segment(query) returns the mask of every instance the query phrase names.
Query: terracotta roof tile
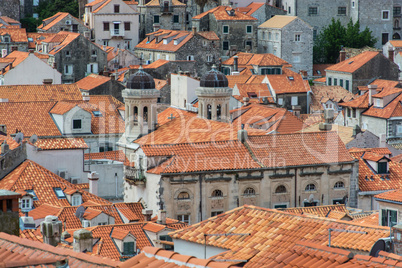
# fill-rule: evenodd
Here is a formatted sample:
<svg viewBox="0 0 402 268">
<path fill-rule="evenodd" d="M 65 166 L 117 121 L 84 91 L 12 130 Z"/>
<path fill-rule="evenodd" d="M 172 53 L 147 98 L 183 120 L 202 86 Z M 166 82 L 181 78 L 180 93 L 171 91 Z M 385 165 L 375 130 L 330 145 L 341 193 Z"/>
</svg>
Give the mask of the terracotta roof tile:
<svg viewBox="0 0 402 268">
<path fill-rule="evenodd" d="M 50 138 L 46 139 L 38 139 L 34 144 L 35 147 L 40 149 L 43 150 L 52 150 L 73 149 L 86 149 L 90 148 L 88 146 L 82 138 Z"/>
<path fill-rule="evenodd" d="M 328 205 L 324 206 L 308 207 L 299 207 L 283 209 L 281 210 L 283 211 L 302 215 L 303 214 L 308 214 L 315 215 L 321 217 L 328 217 L 330 212 L 335 211 L 340 212 L 344 215 L 349 213 L 349 212 L 345 205 L 341 204 L 339 205 Z"/>
<path fill-rule="evenodd" d="M 216 35 L 216 33 L 212 31 L 201 31 L 196 33 L 206 39 L 213 41 L 217 41 L 221 39 Z"/>
<path fill-rule="evenodd" d="M 389 41 L 392 46 L 399 48 L 401 47 L 402 49 L 402 41 L 400 40 L 391 40 Z"/>
<path fill-rule="evenodd" d="M 217 21 L 229 21 L 233 20 L 250 21 L 256 21 L 257 19 L 251 16 L 242 13 L 228 6 L 219 6 L 217 7 L 209 10 L 205 12 L 193 17 L 194 21 L 200 19 L 209 14 L 213 14 L 215 17 Z M 229 14 L 230 9 L 234 11 L 234 15 L 233 16 L 229 15 Z"/>
<path fill-rule="evenodd" d="M 20 24 L 20 22 L 9 17 L 5 16 L 0 16 L 0 19 L 7 23 L 12 24 Z"/>
<path fill-rule="evenodd" d="M 398 117 L 402 116 L 402 106 L 401 102 L 402 100 L 402 94 L 400 94 L 384 107 L 382 108 L 377 107 L 373 105 L 368 110 L 363 113 L 363 115 L 381 118 L 385 118 L 387 119 L 391 117 Z"/>
<path fill-rule="evenodd" d="M 366 51 L 364 52 L 351 58 L 345 60 L 337 64 L 333 65 L 326 69 L 326 71 L 334 71 L 352 73 L 359 69 L 360 68 L 365 64 L 367 63 L 376 56 L 380 54 L 380 52 L 372 51 Z"/>
<path fill-rule="evenodd" d="M 247 15 L 252 16 L 253 13 L 262 7 L 266 6 L 265 5 L 265 2 L 252 2 L 246 7 L 244 7 L 236 8 L 236 10 L 242 13 Z"/>
<path fill-rule="evenodd" d="M 76 83 L 79 88 L 79 89 L 84 90 L 90 91 L 90 90 L 100 86 L 112 80 L 110 79 L 112 78 L 101 75 L 94 74 L 90 74 L 84 78 L 76 82 Z"/>
<path fill-rule="evenodd" d="M 65 180 L 41 166 L 30 160 L 26 160 L 6 176 L 0 181 L 0 188 L 13 191 L 20 190 L 34 190 L 38 200 L 34 200 L 34 208 L 44 204 L 56 206 L 70 206 L 70 205 L 66 198 L 57 198 L 54 188 L 61 188 L 61 190 L 67 190 L 75 188 L 75 185 Z M 83 202 L 89 200 L 93 200 L 98 203 L 103 204 L 109 204 L 110 202 L 96 196 L 85 191 L 80 190 Z"/>
<path fill-rule="evenodd" d="M 155 223 L 147 223 L 143 228 L 144 230 L 152 232 L 157 233 L 165 229 L 166 227 L 167 226 Z"/>
<path fill-rule="evenodd" d="M 54 15 L 48 18 L 44 19 L 42 24 L 38 26 L 38 29 L 46 31 L 47 30 L 48 30 L 63 19 L 69 15 L 72 16 L 68 13 L 64 12 L 59 12 Z"/>
<path fill-rule="evenodd" d="M 272 87 L 276 94 L 302 93 L 307 93 L 310 89 L 308 80 L 304 80 L 301 75 L 285 68 L 282 75 L 267 75 L 268 80 L 271 87 Z"/>
<path fill-rule="evenodd" d="M 353 100 L 346 102 L 337 104 L 340 106 L 355 108 L 366 109 L 369 107 L 368 92 L 367 92 L 362 95 L 358 96 Z"/>
<path fill-rule="evenodd" d="M 57 248 L 43 243 L 22 238 L 4 233 L 0 233 L 0 247 L 2 250 L 2 258 L 0 262 L 0 265 L 7 267 L 30 267 L 34 266 L 41 267 L 56 267 L 56 261 L 66 261 L 71 268 L 82 267 L 115 267 L 121 263 L 121 262 L 82 253 L 78 253 L 66 248 Z"/>
<path fill-rule="evenodd" d="M 276 15 L 257 27 L 262 28 L 278 28 L 280 29 L 284 27 L 288 24 L 298 18 L 296 17 L 298 16 L 281 15 Z"/>
<path fill-rule="evenodd" d="M 3 68 L 3 74 L 7 73 L 10 69 L 10 67 L 14 68 L 24 61 L 29 55 L 31 53 L 27 52 L 17 51 L 13 51 L 5 57 L 4 58 L 0 58 L 0 62 L 9 63 L 11 63 L 10 64 Z"/>
<path fill-rule="evenodd" d="M 310 107 L 316 111 L 325 109 L 323 108 L 323 104 L 330 100 L 336 103 L 348 102 L 356 98 L 357 96 L 352 94 L 352 93 L 342 87 L 338 86 L 325 86 L 327 85 L 317 86 L 318 85 L 310 87 L 312 92 L 313 92 L 312 99 L 310 106 Z"/>
<path fill-rule="evenodd" d="M 370 225 L 379 226 L 379 212 L 376 212 L 366 216 L 364 217 L 355 219 L 352 221 L 358 224 L 366 225 Z"/>
<path fill-rule="evenodd" d="M 244 267 L 263 267 L 269 261 L 275 260 L 279 255 L 286 252 L 302 240 L 324 246 L 328 244 L 328 228 L 334 228 L 348 230 L 361 231 L 365 233 L 352 235 L 347 233 L 337 232 L 332 233 L 331 245 L 338 254 L 345 251 L 338 249 L 351 249 L 359 251 L 368 252 L 376 241 L 381 237 L 389 235 L 389 228 L 385 227 L 377 227 L 353 224 L 353 222 L 342 221 L 331 219 L 296 215 L 271 209 L 260 208 L 253 206 L 243 206 L 224 213 L 220 215 L 190 226 L 184 229 L 170 233 L 173 239 L 179 239 L 200 244 L 204 244 L 204 234 L 227 233 L 228 230 L 233 233 L 250 233 L 251 235 L 242 237 L 236 236 L 232 236 L 218 239 L 213 236 L 207 237 L 207 245 L 229 250 L 216 256 L 215 259 L 225 259 L 248 260 Z"/>
<path fill-rule="evenodd" d="M 52 39 L 55 39 L 51 41 L 58 43 L 48 54 L 53 55 L 57 54 L 58 52 L 62 51 L 62 49 L 68 45 L 73 41 L 80 36 L 80 33 L 76 33 L 63 31 L 61 31 Z M 57 39 L 60 38 L 60 41 L 57 42 L 56 39 Z"/>
<path fill-rule="evenodd" d="M 121 229 L 122 228 L 114 228 L 112 232 L 111 237 L 116 239 L 123 240 L 129 233 L 130 235 L 130 231 Z"/>
<path fill-rule="evenodd" d="M 90 160 L 105 159 L 117 161 L 125 163 L 127 160 L 126 156 L 122 150 L 117 150 L 119 151 L 108 151 L 96 153 L 86 153 L 85 156 L 85 160 Z"/>
<path fill-rule="evenodd" d="M 147 40 L 150 38 L 146 38 L 138 44 L 137 44 L 135 48 L 138 49 L 149 49 L 161 51 L 168 51 L 175 52 L 191 39 L 194 37 L 193 33 L 189 31 L 183 31 L 165 30 L 161 29 L 157 31 L 146 35 L 150 36 L 155 35 L 173 36 L 177 36 L 175 37 L 181 36 L 177 45 L 174 44 L 176 38 L 170 38 L 170 39 L 166 45 L 162 40 L 156 40 L 159 38 L 155 38 L 151 41 Z"/>
<path fill-rule="evenodd" d="M 250 53 L 240 52 L 234 55 L 238 57 L 238 68 L 241 69 L 245 68 L 248 66 L 252 67 L 253 65 L 260 66 L 289 66 L 289 63 L 282 59 L 274 55 L 269 53 L 263 54 L 258 54 Z M 222 61 L 222 65 L 233 65 L 234 63 L 234 56 L 232 56 L 232 57 L 223 62 Z"/>
<path fill-rule="evenodd" d="M 332 129 L 329 131 L 336 132 L 341 140 L 345 145 L 349 143 L 351 141 L 355 139 L 355 137 L 353 135 L 353 127 L 341 126 L 342 125 L 332 124 Z M 320 123 L 315 123 L 303 129 L 302 132 L 317 132 L 321 131 L 319 128 Z M 318 120 L 318 122 L 322 122 L 324 120 Z"/>
<path fill-rule="evenodd" d="M 144 217 L 142 213 L 143 205 L 139 202 L 134 202 L 132 203 L 126 202 L 122 203 L 115 203 L 114 205 L 121 215 L 125 217 L 128 221 L 129 222 L 137 221 L 141 221 L 145 218 Z"/>
<path fill-rule="evenodd" d="M 239 94 L 236 93 L 238 92 L 232 93 L 234 97 L 241 102 L 245 102 L 242 100 L 246 97 L 249 98 L 249 102 L 252 103 L 264 103 L 263 97 L 267 98 L 268 103 L 275 103 L 273 96 L 272 96 L 267 84 L 263 83 L 241 84 L 239 83 L 235 85 L 237 89 Z"/>
<path fill-rule="evenodd" d="M 27 35 L 26 30 L 25 28 L 0 28 L 0 36 L 6 35 L 6 34 L 10 35 L 11 41 L 11 42 L 16 43 L 28 43 Z M 4 41 L 0 40 L 0 44 L 1 43 Z"/>
</svg>

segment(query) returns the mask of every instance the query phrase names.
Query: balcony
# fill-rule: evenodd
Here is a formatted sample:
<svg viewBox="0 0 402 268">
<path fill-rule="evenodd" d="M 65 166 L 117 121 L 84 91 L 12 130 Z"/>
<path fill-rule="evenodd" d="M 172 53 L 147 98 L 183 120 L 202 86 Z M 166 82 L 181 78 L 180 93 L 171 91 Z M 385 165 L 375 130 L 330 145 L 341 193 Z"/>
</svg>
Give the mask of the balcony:
<svg viewBox="0 0 402 268">
<path fill-rule="evenodd" d="M 124 170 L 125 180 L 129 183 L 131 183 L 135 185 L 144 185 L 146 181 L 146 176 L 145 178 L 144 170 L 141 168 L 139 169 L 128 166 L 125 166 Z"/>
<path fill-rule="evenodd" d="M 173 6 L 162 6 L 160 12 L 163 14 L 169 14 L 173 13 Z"/>
<path fill-rule="evenodd" d="M 110 31 L 110 35 L 113 37 L 124 37 L 124 30 L 122 29 L 113 29 Z"/>
</svg>

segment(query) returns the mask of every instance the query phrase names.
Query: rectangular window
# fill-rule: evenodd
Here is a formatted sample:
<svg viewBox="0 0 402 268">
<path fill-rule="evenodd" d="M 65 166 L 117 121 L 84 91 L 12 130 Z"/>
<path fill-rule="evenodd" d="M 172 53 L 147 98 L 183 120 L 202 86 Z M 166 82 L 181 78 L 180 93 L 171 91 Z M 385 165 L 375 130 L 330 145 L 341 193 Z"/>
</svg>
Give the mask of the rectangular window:
<svg viewBox="0 0 402 268">
<path fill-rule="evenodd" d="M 397 130 L 397 134 L 402 134 L 402 125 L 397 125 L 396 132 Z"/>
<path fill-rule="evenodd" d="M 276 209 L 287 208 L 287 205 L 285 204 L 276 204 L 278 205 L 274 205 L 275 210 Z"/>
<path fill-rule="evenodd" d="M 71 75 L 73 72 L 73 65 L 65 65 L 64 68 L 64 74 L 67 75 Z"/>
<path fill-rule="evenodd" d="M 213 56 L 211 55 L 207 55 L 207 62 L 212 62 L 213 60 Z"/>
<path fill-rule="evenodd" d="M 68 50 L 66 51 L 65 52 L 65 56 L 67 57 L 71 57 L 70 51 Z"/>
<path fill-rule="evenodd" d="M 301 40 L 301 35 L 299 34 L 295 34 L 295 38 L 294 41 L 296 42 L 300 42 Z"/>
<path fill-rule="evenodd" d="M 54 188 L 54 190 L 56 194 L 56 195 L 59 199 L 63 199 L 66 198 L 66 197 L 62 189 L 60 188 Z"/>
<path fill-rule="evenodd" d="M 179 23 L 179 15 L 174 15 L 173 18 L 173 23 Z"/>
<path fill-rule="evenodd" d="M 252 33 L 252 26 L 251 25 L 247 25 L 246 28 L 246 33 Z"/>
<path fill-rule="evenodd" d="M 123 251 L 123 255 L 133 255 L 134 253 L 134 242 L 124 242 L 123 246 L 124 250 Z"/>
<path fill-rule="evenodd" d="M 319 202 L 314 201 L 312 202 L 304 202 L 304 207 L 310 207 L 317 206 L 317 203 Z"/>
<path fill-rule="evenodd" d="M 186 222 L 184 223 L 190 224 L 190 219 L 189 215 L 177 215 L 177 220 L 181 221 L 182 222 Z"/>
<path fill-rule="evenodd" d="M 127 49 L 131 49 L 131 41 L 129 40 L 125 40 L 124 43 L 124 48 Z"/>
<path fill-rule="evenodd" d="M 340 79 L 339 83 L 340 81 L 340 86 L 343 87 L 343 79 Z"/>
<path fill-rule="evenodd" d="M 283 103 L 283 98 L 278 98 L 278 105 L 282 105 Z"/>
<path fill-rule="evenodd" d="M 387 162 L 378 162 L 378 172 L 376 173 L 380 174 L 384 174 L 388 173 L 387 166 Z"/>
<path fill-rule="evenodd" d="M 298 105 L 298 97 L 296 96 L 292 96 L 291 99 L 291 105 L 293 106 L 294 105 Z"/>
<path fill-rule="evenodd" d="M 346 7 L 338 7 L 338 15 L 346 15 Z"/>
<path fill-rule="evenodd" d="M 109 26 L 109 22 L 103 22 L 103 30 L 105 31 L 109 31 L 110 27 Z"/>
<path fill-rule="evenodd" d="M 353 108 L 352 111 L 352 117 L 355 118 L 356 118 L 356 108 Z"/>
<path fill-rule="evenodd" d="M 223 43 L 222 49 L 225 50 L 229 50 L 229 42 L 227 41 L 223 41 L 222 45 Z"/>
<path fill-rule="evenodd" d="M 397 6 L 396 6 L 394 7 L 393 8 L 393 15 L 396 16 L 401 15 L 401 7 Z"/>
<path fill-rule="evenodd" d="M 308 14 L 309 16 L 318 15 L 318 8 L 316 7 L 309 7 L 308 12 Z"/>
<path fill-rule="evenodd" d="M 314 29 L 313 32 L 313 40 L 316 40 L 317 38 L 317 29 Z"/>
<path fill-rule="evenodd" d="M 114 13 L 120 13 L 120 6 L 118 5 L 114 5 Z"/>
<path fill-rule="evenodd" d="M 348 90 L 349 90 L 349 80 L 345 80 L 345 89 Z"/>
<path fill-rule="evenodd" d="M 80 119 L 74 119 L 73 122 L 73 129 L 81 129 L 82 127 L 82 120 Z"/>
<path fill-rule="evenodd" d="M 389 12 L 390 14 L 389 10 L 383 10 L 382 13 L 382 20 L 389 20 L 390 19 Z"/>
<path fill-rule="evenodd" d="M 334 84 L 336 87 L 337 83 L 337 78 L 334 78 Z"/>
<path fill-rule="evenodd" d="M 246 49 L 250 49 L 251 51 L 252 47 L 252 41 L 245 41 L 245 47 Z"/>
<path fill-rule="evenodd" d="M 130 25 L 131 27 L 130 22 L 124 22 L 124 30 L 126 31 L 130 31 Z"/>
<path fill-rule="evenodd" d="M 341 204 L 345 204 L 345 199 L 334 199 L 332 200 L 334 205 Z"/>
<path fill-rule="evenodd" d="M 103 44 L 104 46 L 108 46 L 109 44 L 109 40 L 103 40 Z"/>
<path fill-rule="evenodd" d="M 332 79 L 330 76 L 328 79 L 328 85 L 331 86 L 332 84 Z"/>
<path fill-rule="evenodd" d="M 154 23 L 159 23 L 159 17 L 160 19 L 159 15 L 154 15 Z"/>
<path fill-rule="evenodd" d="M 32 207 L 31 204 L 31 200 L 29 199 L 22 199 L 21 208 L 22 209 L 30 209 Z"/>
<path fill-rule="evenodd" d="M 382 209 L 381 212 L 381 224 L 382 226 L 386 226 L 391 227 L 397 224 L 397 212 L 396 210 Z"/>
<path fill-rule="evenodd" d="M 213 217 L 219 215 L 223 213 L 223 211 L 213 211 L 215 212 L 211 212 L 211 217 Z"/>
<path fill-rule="evenodd" d="M 389 34 L 387 33 L 382 33 L 382 45 L 384 45 L 388 42 L 389 38 Z"/>
<path fill-rule="evenodd" d="M 347 117 L 349 117 L 350 119 L 351 115 L 351 109 L 349 108 L 347 108 Z"/>
<path fill-rule="evenodd" d="M 229 32 L 229 26 L 228 25 L 224 25 L 222 30 L 223 34 L 228 34 Z"/>
<path fill-rule="evenodd" d="M 72 198 L 72 206 L 77 206 L 81 205 L 81 196 L 79 195 L 74 195 Z"/>
</svg>

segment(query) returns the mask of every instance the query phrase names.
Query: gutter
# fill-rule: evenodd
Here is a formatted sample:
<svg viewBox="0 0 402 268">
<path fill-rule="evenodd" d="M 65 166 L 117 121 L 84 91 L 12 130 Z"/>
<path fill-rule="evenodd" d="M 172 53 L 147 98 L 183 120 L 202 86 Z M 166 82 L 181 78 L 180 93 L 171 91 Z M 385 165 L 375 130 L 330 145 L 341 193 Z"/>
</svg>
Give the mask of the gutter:
<svg viewBox="0 0 402 268">
<path fill-rule="evenodd" d="M 390 200 L 381 199 L 377 198 L 373 198 L 377 201 L 382 201 L 383 202 L 390 203 L 400 205 L 402 204 L 402 202 L 401 202 Z"/>
<path fill-rule="evenodd" d="M 379 190 L 377 191 L 366 191 L 360 192 L 357 194 L 363 196 L 370 195 L 374 195 L 382 193 L 389 191 L 391 190 Z"/>
</svg>

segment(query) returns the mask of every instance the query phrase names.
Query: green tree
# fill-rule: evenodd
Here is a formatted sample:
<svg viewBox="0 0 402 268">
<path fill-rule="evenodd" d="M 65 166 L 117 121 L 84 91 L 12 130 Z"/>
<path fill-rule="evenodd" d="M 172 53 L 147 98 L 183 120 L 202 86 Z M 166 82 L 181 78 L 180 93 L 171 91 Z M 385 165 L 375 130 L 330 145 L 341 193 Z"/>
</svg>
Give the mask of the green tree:
<svg viewBox="0 0 402 268">
<path fill-rule="evenodd" d="M 77 0 L 41 0 L 38 7 L 37 8 L 37 12 L 39 16 L 39 20 L 42 21 L 42 20 L 52 16 L 58 12 L 66 12 L 71 14 L 72 16 L 77 17 L 79 16 L 79 5 Z"/>
<path fill-rule="evenodd" d="M 36 29 L 39 23 L 38 19 L 31 17 L 26 17 L 20 20 L 21 23 L 21 27 L 26 29 L 27 32 L 36 32 Z"/>
<path fill-rule="evenodd" d="M 323 28 L 322 32 L 318 36 L 315 42 L 313 53 L 314 63 L 335 63 L 339 55 L 339 51 L 341 50 L 342 46 L 353 48 L 360 48 L 366 46 L 374 46 L 377 40 L 372 35 L 372 33 L 367 27 L 364 31 L 360 32 L 360 25 L 358 20 L 355 24 L 351 19 L 345 28 L 342 24 L 339 19 L 335 21 L 333 17 L 331 23 L 331 24 Z"/>
</svg>

